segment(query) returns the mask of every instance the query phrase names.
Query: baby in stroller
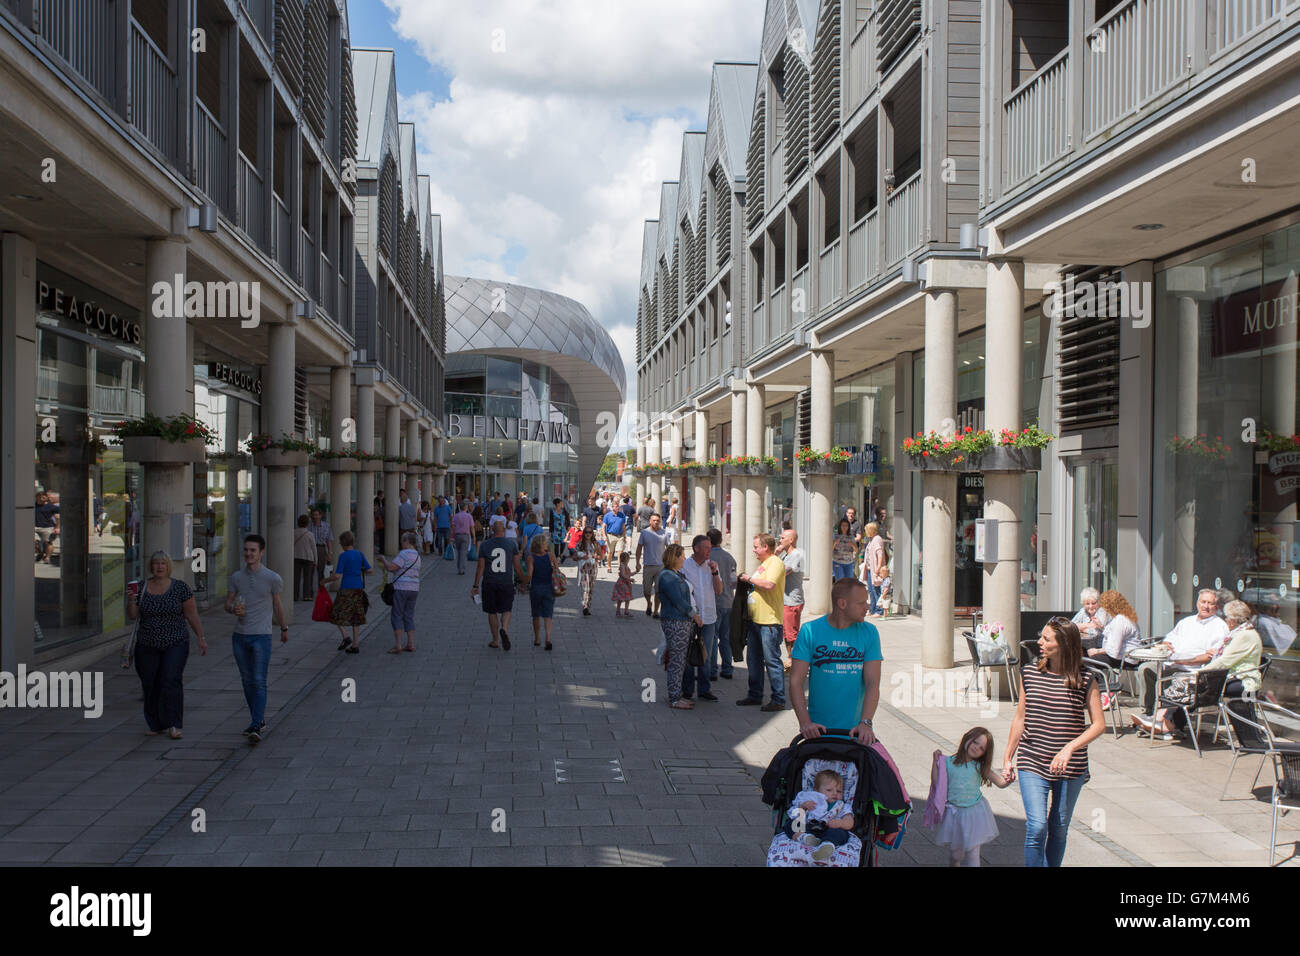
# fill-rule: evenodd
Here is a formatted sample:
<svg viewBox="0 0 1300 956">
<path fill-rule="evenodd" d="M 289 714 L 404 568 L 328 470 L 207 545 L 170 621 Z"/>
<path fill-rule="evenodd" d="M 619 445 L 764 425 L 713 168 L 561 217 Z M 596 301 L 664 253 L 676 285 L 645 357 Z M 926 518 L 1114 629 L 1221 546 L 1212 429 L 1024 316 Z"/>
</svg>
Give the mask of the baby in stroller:
<svg viewBox="0 0 1300 956">
<path fill-rule="evenodd" d="M 783 831 L 787 837 L 813 849 L 811 855 L 813 860 L 820 863 L 832 859 L 837 848 L 848 843 L 854 823 L 850 804 L 844 800 L 844 778 L 838 771 L 825 769 L 816 773 L 813 780 L 814 789 L 800 791 L 786 813 L 787 819 Z"/>
</svg>

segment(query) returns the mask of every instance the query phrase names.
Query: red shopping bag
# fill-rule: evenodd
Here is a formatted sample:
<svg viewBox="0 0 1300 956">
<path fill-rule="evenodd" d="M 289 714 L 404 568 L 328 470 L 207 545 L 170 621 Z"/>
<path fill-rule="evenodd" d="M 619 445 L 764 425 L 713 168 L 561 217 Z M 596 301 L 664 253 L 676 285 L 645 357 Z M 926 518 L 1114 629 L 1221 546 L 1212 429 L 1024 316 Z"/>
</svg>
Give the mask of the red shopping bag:
<svg viewBox="0 0 1300 956">
<path fill-rule="evenodd" d="M 324 586 L 320 585 L 316 596 L 311 617 L 313 621 L 322 622 L 331 622 L 333 602 Z"/>
</svg>

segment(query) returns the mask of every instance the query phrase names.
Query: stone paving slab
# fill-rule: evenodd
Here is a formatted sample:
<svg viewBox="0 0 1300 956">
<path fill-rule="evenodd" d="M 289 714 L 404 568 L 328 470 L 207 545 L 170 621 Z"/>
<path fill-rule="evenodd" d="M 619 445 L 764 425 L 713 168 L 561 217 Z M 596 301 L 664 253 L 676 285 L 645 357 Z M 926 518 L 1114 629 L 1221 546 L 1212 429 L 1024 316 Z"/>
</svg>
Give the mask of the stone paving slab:
<svg viewBox="0 0 1300 956">
<path fill-rule="evenodd" d="M 135 674 L 113 670 L 103 719 L 94 722 L 61 712 L 0 712 L 0 864 L 48 863 L 251 866 L 390 865 L 761 865 L 772 834 L 771 811 L 760 802 L 757 781 L 773 754 L 798 731 L 792 710 L 772 715 L 733 705 L 746 691 L 745 668 L 713 686 L 721 700 L 683 713 L 666 708 L 664 673 L 653 660 L 659 624 L 638 613 L 630 621 L 612 619 L 611 575 L 600 572 L 591 617 L 580 616 L 575 589 L 557 603 L 552 652 L 532 648 L 526 599 L 516 599 L 511 652 L 488 649 L 485 616 L 468 598 L 470 579 L 428 560 L 417 610 L 420 644 L 416 654 L 387 655 L 386 608 L 372 601 L 371 629 L 358 656 L 337 653 L 337 631 L 325 625 L 296 626 L 292 642 L 272 655 L 268 738 L 252 749 L 237 735 L 246 713 L 222 620 L 205 621 L 211 649 L 206 659 L 192 654 L 187 670 L 186 737 L 180 742 L 142 736 Z M 1249 788 L 1255 760 L 1240 761 L 1226 802 L 1218 799 L 1231 757 L 1224 746 L 1207 743 L 1199 760 L 1187 742 L 1151 744 L 1127 732 L 1091 745 L 1092 778 L 1080 798 L 1066 856 L 1067 865 L 1264 865 L 1270 814 L 1265 785 Z M 934 748 L 952 749 L 963 730 L 982 723 L 1004 746 L 1014 708 L 982 697 L 928 699 L 918 691 L 920 619 L 891 619 L 880 625 L 886 660 L 877 730 L 902 771 L 917 811 L 901 849 L 881 855 L 881 865 L 945 865 L 947 854 L 920 823 Z M 1001 833 L 982 853 L 987 865 L 1023 865 L 1024 814 L 1017 787 L 986 791 Z M 955 669 L 939 675 L 947 687 L 966 687 L 965 644 L 954 634 Z M 1284 859 L 1300 835 L 1300 821 L 1283 818 L 1278 853 Z M 193 833 L 188 809 L 196 804 L 207 812 L 207 832 Z M 342 679 L 356 680 L 356 703 L 342 701 Z"/>
</svg>

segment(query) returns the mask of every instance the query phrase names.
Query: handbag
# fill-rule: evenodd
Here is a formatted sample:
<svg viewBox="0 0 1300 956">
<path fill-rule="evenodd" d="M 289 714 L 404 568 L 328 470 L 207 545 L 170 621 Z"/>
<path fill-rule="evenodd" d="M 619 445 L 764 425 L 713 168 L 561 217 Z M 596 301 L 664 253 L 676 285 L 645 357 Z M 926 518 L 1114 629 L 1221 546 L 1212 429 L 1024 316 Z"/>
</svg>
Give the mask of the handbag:
<svg viewBox="0 0 1300 956">
<path fill-rule="evenodd" d="M 467 553 L 467 557 L 469 561 L 477 561 L 479 556 L 477 547 L 475 542 L 471 541 L 471 543 Z"/>
<path fill-rule="evenodd" d="M 688 644 L 686 660 L 686 667 L 704 667 L 707 661 L 707 656 L 705 647 L 701 637 L 701 628 L 695 626 Z"/>
<path fill-rule="evenodd" d="M 319 585 L 311 616 L 312 620 L 318 622 L 330 622 L 332 617 L 333 602 L 324 586 Z"/>
<path fill-rule="evenodd" d="M 138 619 L 123 648 L 120 661 L 122 669 L 128 669 L 133 665 L 134 651 L 139 628 Z"/>
<path fill-rule="evenodd" d="M 455 559 L 455 551 L 452 545 L 448 544 L 444 551 L 443 556 L 444 560 L 450 561 Z"/>
<path fill-rule="evenodd" d="M 557 571 L 553 575 L 553 594 L 555 598 L 563 597 L 567 592 L 567 584 L 563 575 Z"/>
<path fill-rule="evenodd" d="M 392 605 L 395 597 L 395 581 L 399 579 L 419 562 L 417 557 L 417 561 L 412 562 L 390 581 L 383 586 L 380 595 L 382 601 L 387 605 Z"/>
</svg>

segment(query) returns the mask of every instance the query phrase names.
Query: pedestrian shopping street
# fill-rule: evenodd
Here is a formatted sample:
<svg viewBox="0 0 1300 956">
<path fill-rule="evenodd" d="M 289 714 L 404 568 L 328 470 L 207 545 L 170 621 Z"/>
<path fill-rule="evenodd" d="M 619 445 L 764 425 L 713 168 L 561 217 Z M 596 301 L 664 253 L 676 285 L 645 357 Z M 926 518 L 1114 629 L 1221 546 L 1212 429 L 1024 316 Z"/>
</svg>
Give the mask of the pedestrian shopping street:
<svg viewBox="0 0 1300 956">
<path fill-rule="evenodd" d="M 116 652 L 102 661 L 108 698 L 102 718 L 85 720 L 80 711 L 6 709 L 0 717 L 0 862 L 146 865 L 762 865 L 774 828 L 757 783 L 773 754 L 797 733 L 794 712 L 767 714 L 733 705 L 745 692 L 745 667 L 713 687 L 720 699 L 687 712 L 670 710 L 653 655 L 659 629 L 637 595 L 631 620 L 613 617 L 612 576 L 601 570 L 590 617 L 582 617 L 575 586 L 557 603 L 552 653 L 532 646 L 526 599 L 516 600 L 511 652 L 489 649 L 485 616 L 468 597 L 473 575 L 457 576 L 453 563 L 426 559 L 417 612 L 418 651 L 392 656 L 386 609 L 375 597 L 360 655 L 339 654 L 337 630 L 324 624 L 296 623 L 289 644 L 276 646 L 271 663 L 267 738 L 254 749 L 238 734 L 247 718 L 224 615 L 204 615 L 209 655 L 192 654 L 187 667 L 184 738 L 145 737 L 136 675 L 119 669 Z M 1189 742 L 1151 742 L 1126 730 L 1118 741 L 1109 733 L 1089 747 L 1092 775 L 1076 806 L 1065 865 L 1264 865 L 1270 824 L 1267 769 L 1251 795 L 1255 759 L 1239 761 L 1226 801 L 1219 801 L 1231 756 L 1221 739 L 1198 760 Z M 961 649 L 954 670 L 919 673 L 920 621 L 913 616 L 882 623 L 883 691 L 874 726 L 904 775 L 914 809 L 901 849 L 879 854 L 883 866 L 945 865 L 947 853 L 921 824 L 933 749 L 952 751 L 964 730 L 980 724 L 993 731 L 999 762 L 1014 708 L 963 694 L 970 672 Z M 999 839 L 983 848 L 983 865 L 1022 865 L 1025 816 L 1017 787 L 986 790 L 1000 827 Z M 1278 858 L 1293 866 L 1300 825 L 1294 815 L 1280 821 Z M 355 702 L 343 702 L 348 680 L 355 681 Z M 644 701 L 646 681 L 654 681 L 655 701 Z M 308 605 L 298 604 L 295 621 L 307 621 Z"/>
</svg>

